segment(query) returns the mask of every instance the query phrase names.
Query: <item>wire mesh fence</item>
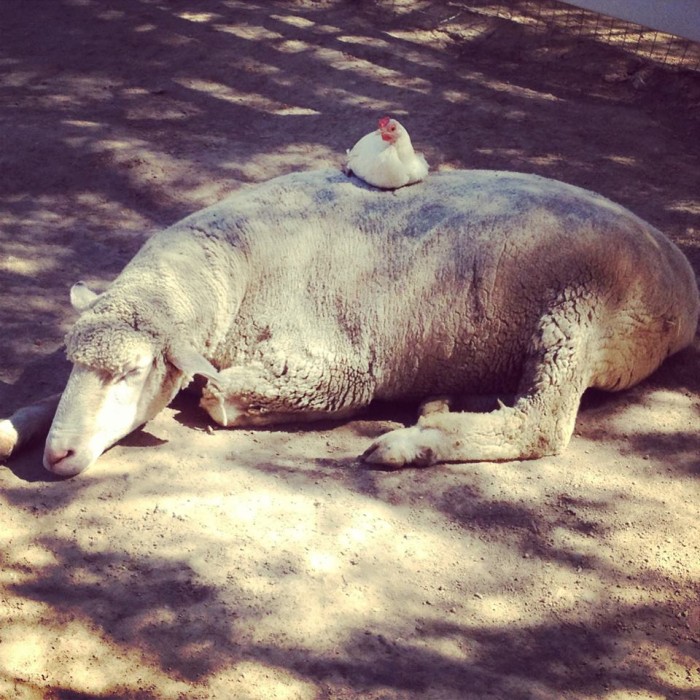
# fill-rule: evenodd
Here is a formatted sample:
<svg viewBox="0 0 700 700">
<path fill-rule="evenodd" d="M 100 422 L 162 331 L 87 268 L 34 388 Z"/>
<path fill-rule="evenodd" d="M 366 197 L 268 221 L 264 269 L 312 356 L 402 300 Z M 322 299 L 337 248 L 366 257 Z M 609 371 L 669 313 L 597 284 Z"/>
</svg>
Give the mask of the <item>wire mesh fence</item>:
<svg viewBox="0 0 700 700">
<path fill-rule="evenodd" d="M 521 36 L 529 41 L 539 38 L 543 42 L 554 33 L 567 35 L 578 40 L 590 40 L 608 44 L 645 61 L 671 68 L 700 71 L 700 44 L 677 36 L 652 29 L 637 24 L 566 4 L 557 0 L 466 0 L 462 2 L 447 2 L 454 12 L 453 18 L 470 13 L 512 23 L 522 29 Z"/>
</svg>

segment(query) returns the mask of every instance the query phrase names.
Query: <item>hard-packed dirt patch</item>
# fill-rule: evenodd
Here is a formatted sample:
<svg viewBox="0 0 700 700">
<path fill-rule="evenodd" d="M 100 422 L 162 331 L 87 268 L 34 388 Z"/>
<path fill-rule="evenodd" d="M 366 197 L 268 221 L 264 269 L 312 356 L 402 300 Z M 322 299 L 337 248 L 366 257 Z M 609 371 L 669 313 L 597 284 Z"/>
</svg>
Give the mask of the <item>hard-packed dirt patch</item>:
<svg viewBox="0 0 700 700">
<path fill-rule="evenodd" d="M 55 480 L 41 468 L 41 445 L 0 468 L 0 698 L 278 699 L 625 699 L 700 698 L 700 438 L 700 345 L 697 341 L 643 384 L 621 395 L 586 395 L 571 445 L 564 455 L 530 462 L 450 465 L 394 472 L 368 469 L 355 460 L 375 435 L 414 418 L 410 406 L 379 406 L 354 421 L 269 431 L 211 431 L 191 398 L 181 397 L 153 421 L 109 451 L 87 473 L 70 480 Z M 545 35 L 454 2 L 297 2 L 61 0 L 5 3 L 0 22 L 0 415 L 61 388 L 68 372 L 61 341 L 73 318 L 67 291 L 78 278 L 104 287 L 153 231 L 239 188 L 293 170 L 340 166 L 344 152 L 385 113 L 400 118 L 434 169 L 485 168 L 534 172 L 595 190 L 627 206 L 671 236 L 700 271 L 700 203 L 698 196 L 700 78 L 696 72 L 671 70 L 558 27 Z"/>
</svg>

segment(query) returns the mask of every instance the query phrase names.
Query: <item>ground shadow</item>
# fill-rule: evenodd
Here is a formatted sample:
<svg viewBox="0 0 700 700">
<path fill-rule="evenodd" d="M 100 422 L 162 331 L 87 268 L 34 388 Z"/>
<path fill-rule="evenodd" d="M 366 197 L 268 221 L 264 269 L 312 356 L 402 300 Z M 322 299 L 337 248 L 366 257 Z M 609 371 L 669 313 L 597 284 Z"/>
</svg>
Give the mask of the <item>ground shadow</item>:
<svg viewBox="0 0 700 700">
<path fill-rule="evenodd" d="M 456 3 L 256 2 L 125 0 L 118 2 L 5 3 L 0 28 L 0 133 L 3 143 L 0 184 L 0 398 L 1 412 L 60 389 L 68 373 L 60 344 L 73 316 L 66 293 L 76 279 L 111 280 L 152 232 L 242 186 L 295 170 L 339 165 L 347 148 L 387 112 L 405 121 L 433 168 L 488 168 L 532 172 L 593 189 L 633 209 L 672 237 L 700 271 L 700 214 L 697 207 L 699 77 L 654 67 L 642 87 L 627 79 L 630 57 L 612 47 L 559 34 L 546 40 L 514 22 L 486 17 Z M 665 595 L 644 603 L 598 601 L 589 616 L 559 618 L 543 604 L 545 621 L 485 626 L 426 612 L 396 633 L 406 602 L 399 600 L 380 625 L 369 627 L 360 613 L 343 621 L 347 635 L 334 654 L 274 641 L 250 638 L 268 611 L 245 598 L 243 574 L 232 570 L 224 585 L 204 580 L 182 547 L 205 551 L 212 543 L 193 532 L 189 542 L 174 540 L 167 554 L 157 549 L 128 554 L 84 548 L 74 536 L 43 535 L 40 544 L 49 556 L 30 566 L 27 551 L 33 535 L 15 540 L 4 551 L 17 554 L 20 564 L 3 568 L 3 589 L 17 606 L 2 613 L 19 616 L 23 605 L 37 604 L 61 623 L 75 619 L 101 636 L 110 649 L 146 654 L 163 676 L 189 683 L 195 696 L 212 676 L 242 659 L 289 671 L 311 683 L 321 697 L 441 696 L 447 698 L 606 696 L 614 692 L 700 699 L 688 680 L 661 673 L 664 659 L 683 654 L 690 674 L 698 665 L 698 630 L 689 623 L 691 581 L 646 577 L 628 581 L 625 561 L 612 566 L 593 555 L 567 551 L 553 542 L 555 531 L 593 541 L 608 534 L 600 523 L 607 504 L 575 494 L 553 493 L 542 513 L 535 505 L 487 495 L 485 471 L 448 467 L 402 475 L 361 469 L 351 457 L 311 456 L 295 478 L 320 487 L 332 482 L 379 505 L 410 511 L 412 524 L 429 508 L 461 537 L 474 532 L 487 546 L 499 546 L 539 564 L 599 575 L 606 588 L 646 586 Z M 10 467 L 23 483 L 2 489 L 13 516 L 56 517 L 50 532 L 63 526 L 64 508 L 92 508 L 73 526 L 89 532 L 100 509 L 107 510 L 124 496 L 128 476 L 91 477 L 60 485 L 42 467 L 39 447 L 14 459 Z M 699 396 L 700 359 L 697 348 L 671 359 L 639 392 L 658 387 Z M 676 437 L 652 433 L 620 437 L 637 458 L 647 453 L 660 462 L 675 455 L 691 465 L 695 435 L 690 431 Z M 37 676 L 25 686 L 50 698 L 159 698 L 161 691 L 125 685 L 123 692 L 85 693 L 64 684 L 49 686 Z M 413 410 L 374 408 L 348 429 L 369 440 L 386 424 L 415 422 Z M 588 393 L 582 411 L 611 416 L 629 406 L 624 397 Z M 207 419 L 189 396 L 176 401 L 176 421 L 205 431 Z M 188 488 L 160 481 L 156 494 L 145 484 L 134 501 L 156 503 Z M 241 466 L 271 477 L 290 473 L 288 462 L 250 460 Z M 147 429 L 123 443 L 140 447 L 160 443 Z M 148 517 L 125 525 L 140 535 L 149 527 Z M 207 496 L 216 504 L 223 477 Z M 259 541 L 234 543 L 254 552 Z M 650 647 L 661 661 L 643 654 Z"/>
<path fill-rule="evenodd" d="M 563 697 L 568 693 L 602 696 L 609 688 L 671 696 L 678 692 L 673 683 L 663 681 L 652 661 L 633 658 L 639 640 L 653 641 L 659 649 L 678 649 L 700 661 L 693 639 L 695 631 L 687 626 L 672 604 L 621 605 L 586 622 L 564 619 L 509 628 L 469 625 L 429 616 L 415 621 L 412 634 L 399 636 L 390 615 L 383 624 L 367 626 L 361 618 L 344 620 L 348 630 L 345 643 L 332 657 L 306 648 L 252 642 L 249 630 L 259 622 L 253 608 L 242 606 L 230 609 L 231 591 L 236 585 L 236 575 L 228 576 L 226 600 L 216 587 L 203 583 L 185 559 L 162 558 L 155 552 L 142 556 L 87 551 L 76 560 L 74 542 L 52 539 L 41 542 L 56 558 L 56 565 L 42 568 L 33 580 L 10 587 L 21 598 L 49 606 L 60 619 L 87 620 L 116 646 L 141 650 L 153 659 L 170 678 L 196 683 L 241 661 L 254 660 L 269 668 L 278 668 L 294 672 L 322 692 L 343 687 L 355 697 L 382 689 L 408 693 L 411 697 L 440 690 L 442 697 L 482 698 L 487 696 L 529 699 L 535 690 L 549 697 Z M 80 697 L 71 691 L 55 688 L 58 697 Z M 700 690 L 684 692 L 683 698 L 700 698 Z M 445 645 L 455 651 L 441 652 Z M 153 595 L 159 589 L 168 595 Z"/>
</svg>

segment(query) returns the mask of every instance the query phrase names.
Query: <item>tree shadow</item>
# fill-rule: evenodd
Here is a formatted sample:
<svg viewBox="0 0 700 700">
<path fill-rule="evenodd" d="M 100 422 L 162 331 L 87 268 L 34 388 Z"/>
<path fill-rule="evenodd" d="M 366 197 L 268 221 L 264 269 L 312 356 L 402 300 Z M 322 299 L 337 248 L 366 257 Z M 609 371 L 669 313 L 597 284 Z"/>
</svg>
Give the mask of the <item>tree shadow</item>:
<svg viewBox="0 0 700 700">
<path fill-rule="evenodd" d="M 64 388 L 72 366 L 65 357 L 65 352 L 63 346 L 48 355 L 38 355 L 32 358 L 30 362 L 24 366 L 19 376 L 11 383 L 6 383 L 0 380 L 0 415 L 7 416 L 19 408 L 33 401 L 62 392 Z"/>
<path fill-rule="evenodd" d="M 557 60 L 539 51 L 545 38 L 530 36 L 526 27 L 459 7 L 459 20 L 468 31 L 454 36 L 444 28 L 453 25 L 454 8 L 437 2 L 402 11 L 388 3 L 360 4 L 339 1 L 323 7 L 280 2 L 237 4 L 206 0 L 194 12 L 185 1 L 162 6 L 130 0 L 113 9 L 100 3 L 15 4 L 4 12 L 2 54 L 8 68 L 8 80 L 0 86 L 8 105 L 0 130 L 12 146 L 5 151 L 0 199 L 4 208 L 0 244 L 39 261 L 46 272 L 26 271 L 15 265 L 0 303 L 2 326 L 15 329 L 0 349 L 0 366 L 16 368 L 60 342 L 59 326 L 70 317 L 60 304 L 27 314 L 27 307 L 46 307 L 46 297 L 63 299 L 55 263 L 74 280 L 89 274 L 103 280 L 113 277 L 144 240 L 144 232 L 171 222 L 238 185 L 311 165 L 339 163 L 346 148 L 367 130 L 381 110 L 406 116 L 434 165 L 526 169 L 597 189 L 664 226 L 698 264 L 697 242 L 684 232 L 700 224 L 691 206 L 696 155 L 677 138 L 688 125 L 673 123 L 674 132 L 661 132 L 650 116 L 629 110 L 652 101 L 660 118 L 692 117 L 693 110 L 676 109 L 674 101 L 691 98 L 679 75 L 663 74 L 664 95 L 602 80 L 599 68 L 626 62 L 624 53 L 592 41 L 558 37 Z M 670 183 L 659 167 L 660 137 L 677 174 Z M 46 38 L 45 26 L 62 26 L 61 41 Z M 592 108 L 583 126 L 577 112 L 581 98 Z M 410 33 L 433 32 L 438 42 L 414 40 Z M 42 345 L 28 346 L 26 339 L 38 329 Z M 497 38 L 506 29 L 517 34 L 518 42 Z M 615 119 L 625 119 L 626 130 L 609 130 Z M 221 186 L 206 190 L 204 183 L 214 180 Z M 112 46 L 122 47 L 119 61 Z"/>
<path fill-rule="evenodd" d="M 556 52 L 542 52 L 548 41 L 512 24 L 479 16 L 459 5 L 461 27 L 453 27 L 454 3 L 235 3 L 218 0 L 160 3 L 124 0 L 117 5 L 103 2 L 6 3 L 0 25 L 2 173 L 0 180 L 1 322 L 4 333 L 0 354 L 2 411 L 61 388 L 69 369 L 58 346 L 72 315 L 66 302 L 69 284 L 83 276 L 105 282 L 118 273 L 149 233 L 243 185 L 296 169 L 338 165 L 345 151 L 386 111 L 405 121 L 432 166 L 523 170 L 594 189 L 629 207 L 670 234 L 700 271 L 697 200 L 697 76 L 657 71 L 643 89 L 605 77 L 628 64 L 628 56 L 592 41 L 556 38 Z M 95 627 L 116 649 L 144 651 L 165 675 L 196 685 L 242 658 L 298 673 L 322 694 L 424 696 L 434 692 L 450 698 L 604 696 L 614 691 L 700 698 L 700 692 L 676 685 L 639 651 L 652 643 L 662 654 L 681 652 L 698 666 L 697 636 L 670 602 L 600 604 L 592 615 L 500 626 L 454 622 L 442 611 L 415 619 L 407 637 L 402 600 L 380 625 L 369 629 L 361 614 L 344 621 L 348 636 L 335 655 L 275 642 L 258 643 L 249 635 L 267 611 L 250 603 L 230 608 L 246 581 L 234 570 L 224 584 L 203 580 L 187 555 L 85 551 L 71 538 L 48 537 L 40 542 L 55 559 L 8 588 L 14 595 Z M 611 589 L 625 579 L 624 564 L 611 568 L 592 556 L 564 550 L 551 542 L 555 530 L 591 540 L 606 535 L 597 514 L 606 504 L 559 492 L 544 515 L 535 505 L 487 496 L 479 470 L 463 474 L 449 468 L 400 474 L 358 469 L 354 458 L 311 457 L 301 480 L 329 479 L 386 507 L 433 509 L 463 536 L 475 531 L 490 546 L 499 543 L 531 561 L 596 572 Z M 13 460 L 14 473 L 34 487 L 8 489 L 4 496 L 13 507 L 51 514 L 85 499 L 106 479 L 118 494 L 122 483 L 110 476 L 59 485 L 42 467 L 39 449 Z M 700 395 L 698 348 L 672 358 L 631 398 L 588 393 L 581 414 L 613 415 L 654 387 Z M 634 453 L 692 461 L 694 434 L 642 434 L 624 438 Z M 413 409 L 374 407 L 347 427 L 368 440 L 390 423 L 414 423 Z M 158 691 L 106 692 L 99 696 L 57 685 L 47 691 L 59 698 L 161 697 Z M 206 429 L 207 419 L 187 396 L 176 403 L 177 420 L 194 429 Z M 272 460 L 249 466 L 271 477 L 290 468 Z M 679 582 L 645 580 L 654 590 L 672 591 Z M 150 441 L 147 429 L 125 443 L 143 446 Z M 173 494 L 163 485 L 154 500 Z"/>
<path fill-rule="evenodd" d="M 131 557 L 111 552 L 85 552 L 81 560 L 75 561 L 75 542 L 53 540 L 41 542 L 65 565 L 47 570 L 33 581 L 17 585 L 14 590 L 23 598 L 47 604 L 60 619 L 74 617 L 91 620 L 118 645 L 142 648 L 158 655 L 160 666 L 171 670 L 174 676 L 186 680 L 202 679 L 231 660 L 239 651 L 228 622 L 234 615 L 220 599 L 216 587 L 203 583 L 186 562 L 159 557 L 156 552 L 143 557 Z"/>
<path fill-rule="evenodd" d="M 384 690 L 418 698 L 430 693 L 442 693 L 439 697 L 488 698 L 564 697 L 571 694 L 601 697 L 612 689 L 677 696 L 681 688 L 660 671 L 654 659 L 637 656 L 639 645 L 653 641 L 662 654 L 685 654 L 691 664 L 700 661 L 693 629 L 687 626 L 672 603 L 606 605 L 589 619 L 553 616 L 548 621 L 506 626 L 472 624 L 433 614 L 414 619 L 408 632 L 400 609 L 393 610 L 381 623 L 368 624 L 360 617 L 342 620 L 347 630 L 344 643 L 331 655 L 316 650 L 313 639 L 304 647 L 255 640 L 250 631 L 265 613 L 251 605 L 231 607 L 231 600 L 247 598 L 243 588 L 236 593 L 237 573 L 227 576 L 226 595 L 217 587 L 203 582 L 186 560 L 160 556 L 155 551 L 138 557 L 108 552 L 86 552 L 76 558 L 75 543 L 55 538 L 42 541 L 56 559 L 55 565 L 45 567 L 31 580 L 11 585 L 14 594 L 48 607 L 59 619 L 83 621 L 99 631 L 116 649 L 134 649 L 149 657 L 168 678 L 200 685 L 210 677 L 243 661 L 256 661 L 265 668 L 292 672 L 322 693 L 336 689 L 357 698 Z M 89 697 L 135 697 L 129 685 L 131 679 L 124 679 L 124 691 Z M 82 693 L 57 687 L 51 697 L 78 698 Z M 683 698 L 700 698 L 700 690 L 684 690 Z"/>
</svg>

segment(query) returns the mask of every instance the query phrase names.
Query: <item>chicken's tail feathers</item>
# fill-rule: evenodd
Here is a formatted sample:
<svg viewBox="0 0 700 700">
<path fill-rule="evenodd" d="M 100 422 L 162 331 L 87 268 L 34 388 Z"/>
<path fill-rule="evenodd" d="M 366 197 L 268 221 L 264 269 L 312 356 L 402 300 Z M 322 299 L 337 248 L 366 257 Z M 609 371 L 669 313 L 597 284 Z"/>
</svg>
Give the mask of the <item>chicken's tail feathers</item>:
<svg viewBox="0 0 700 700">
<path fill-rule="evenodd" d="M 426 172 L 426 174 L 430 167 L 427 160 L 424 155 L 423 153 L 418 153 L 417 155 L 421 163 L 424 167 Z"/>
</svg>

